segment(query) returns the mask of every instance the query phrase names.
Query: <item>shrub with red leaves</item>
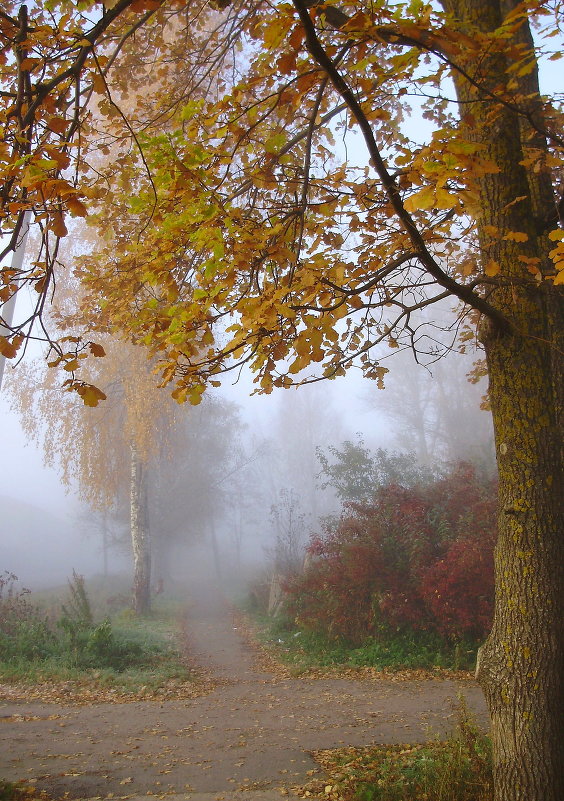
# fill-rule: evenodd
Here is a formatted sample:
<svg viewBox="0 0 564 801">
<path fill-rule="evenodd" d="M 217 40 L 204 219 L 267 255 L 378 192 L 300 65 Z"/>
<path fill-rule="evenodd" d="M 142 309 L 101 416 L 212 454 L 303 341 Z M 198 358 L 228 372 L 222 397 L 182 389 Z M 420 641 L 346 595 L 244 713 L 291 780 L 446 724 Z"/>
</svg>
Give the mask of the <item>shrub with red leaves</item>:
<svg viewBox="0 0 564 801">
<path fill-rule="evenodd" d="M 493 606 L 493 549 L 496 531 L 496 486 L 492 480 L 481 480 L 472 465 L 458 464 L 445 478 L 410 488 L 395 484 L 378 488 L 371 503 L 348 503 L 339 522 L 311 540 L 309 550 L 311 557 L 309 569 L 288 582 L 288 610 L 303 628 L 355 643 L 400 629 L 435 631 L 448 638 L 483 637 L 490 626 Z"/>
</svg>

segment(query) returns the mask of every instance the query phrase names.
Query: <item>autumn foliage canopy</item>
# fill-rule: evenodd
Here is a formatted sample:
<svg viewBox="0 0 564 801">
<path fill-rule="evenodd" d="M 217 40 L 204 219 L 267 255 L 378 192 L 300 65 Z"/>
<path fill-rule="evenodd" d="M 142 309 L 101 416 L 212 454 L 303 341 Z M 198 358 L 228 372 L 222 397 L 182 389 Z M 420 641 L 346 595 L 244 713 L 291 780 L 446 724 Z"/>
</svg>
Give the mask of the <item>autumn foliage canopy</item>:
<svg viewBox="0 0 564 801">
<path fill-rule="evenodd" d="M 97 355 L 87 329 L 122 332 L 157 356 L 163 383 L 172 382 L 173 397 L 197 403 L 207 383 L 218 383 L 221 372 L 248 361 L 256 375 L 257 391 L 266 392 L 304 380 L 307 368 L 317 377 L 341 376 L 353 361 L 381 385 L 387 369 L 381 361 L 382 346 L 407 344 L 432 359 L 454 341 L 412 315 L 420 309 L 451 296 L 505 329 L 508 324 L 489 302 L 487 288 L 499 279 L 499 241 L 521 250 L 518 261 L 529 281 L 562 282 L 563 250 L 555 212 L 537 223 L 552 241 L 553 261 L 544 267 L 528 246 L 534 231 L 514 230 L 508 218 L 481 231 L 483 259 L 476 256 L 476 223 L 481 182 L 501 171 L 480 140 L 478 119 L 460 119 L 447 74 L 467 76 L 468 63 L 479 64 L 483 54 L 502 60 L 512 38 L 511 63 L 504 80 L 493 87 L 479 71 L 469 79 L 475 98 L 486 97 L 491 106 L 488 126 L 507 106 L 528 125 L 541 120 L 547 148 L 536 147 L 533 124 L 526 161 L 540 176 L 559 165 L 560 121 L 558 108 L 528 95 L 526 81 L 535 67 L 521 33 L 527 13 L 540 25 L 540 48 L 556 58 L 542 2 L 520 3 L 491 32 L 462 33 L 435 3 L 265 3 L 122 0 L 105 4 L 85 2 L 6 3 L 0 22 L 0 80 L 5 91 L 0 112 L 0 220 L 5 254 L 18 245 L 28 212 L 41 233 L 41 248 L 30 265 L 14 274 L 3 269 L 0 301 L 27 284 L 38 292 L 34 313 L 0 337 L 0 352 L 13 358 L 42 314 L 62 268 L 59 243 L 87 216 L 100 238 L 93 253 L 73 262 L 88 292 L 79 316 L 83 337 L 53 343 L 59 354 L 52 363 L 66 370 L 66 384 L 92 406 L 102 397 L 80 380 L 80 356 Z M 410 120 L 415 105 L 436 130 L 420 137 Z"/>
</svg>

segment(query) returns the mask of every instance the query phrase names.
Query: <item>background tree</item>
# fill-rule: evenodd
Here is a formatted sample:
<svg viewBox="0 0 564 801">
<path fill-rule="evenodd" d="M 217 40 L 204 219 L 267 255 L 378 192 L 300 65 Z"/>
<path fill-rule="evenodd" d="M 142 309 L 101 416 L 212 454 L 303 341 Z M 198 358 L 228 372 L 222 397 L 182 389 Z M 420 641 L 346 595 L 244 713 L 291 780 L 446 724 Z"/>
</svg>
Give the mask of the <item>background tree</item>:
<svg viewBox="0 0 564 801">
<path fill-rule="evenodd" d="M 294 491 L 283 488 L 279 494 L 279 501 L 271 507 L 270 519 L 275 531 L 274 562 L 276 572 L 286 576 L 294 575 L 300 572 L 303 564 L 305 546 L 308 530 L 306 516 L 302 510 L 299 497 Z"/>
<path fill-rule="evenodd" d="M 12 383 L 12 397 L 28 436 L 42 443 L 46 463 L 59 468 L 62 481 L 68 488 L 77 486 L 79 495 L 91 508 L 105 514 L 128 503 L 130 538 L 133 555 L 133 606 L 140 615 L 149 609 L 151 586 L 151 557 L 148 500 L 150 464 L 159 450 L 166 451 L 166 443 L 181 411 L 165 393 L 158 390 L 149 371 L 145 355 L 137 348 L 108 340 L 106 356 L 96 361 L 99 368 L 92 377 L 98 386 L 103 386 L 107 400 L 105 404 L 94 409 L 85 406 L 74 396 L 60 389 L 52 371 L 45 373 L 44 365 L 36 363 L 30 366 L 29 371 L 19 373 L 17 383 Z"/>
<path fill-rule="evenodd" d="M 228 528 L 234 506 L 238 504 L 240 495 L 249 495 L 246 472 L 251 459 L 245 453 L 242 438 L 244 427 L 236 404 L 214 396 L 208 396 L 199 407 L 182 409 L 174 427 L 174 435 L 169 437 L 158 460 L 154 465 L 149 486 L 154 499 L 150 511 L 151 526 L 158 544 L 158 576 L 165 580 L 181 578 L 181 571 L 174 570 L 175 563 L 184 565 L 186 561 L 185 546 L 198 541 L 206 540 L 213 552 L 216 571 L 220 576 L 223 565 L 229 565 L 231 557 L 223 553 L 225 544 L 219 536 Z"/>
<path fill-rule="evenodd" d="M 431 475 L 431 471 L 423 469 L 417 462 L 412 453 L 390 453 L 381 448 L 372 453 L 359 437 L 356 442 L 347 439 L 339 446 L 329 446 L 325 452 L 321 447 L 316 450 L 321 469 L 319 476 L 322 487 L 330 486 L 334 488 L 340 501 L 354 501 L 358 502 L 369 501 L 377 491 L 380 486 L 394 484 L 410 487 Z"/>
<path fill-rule="evenodd" d="M 270 431 L 278 447 L 278 471 L 276 491 L 284 487 L 298 496 L 311 525 L 317 525 L 317 521 L 331 510 L 334 505 L 331 498 L 321 490 L 318 479 L 319 466 L 317 460 L 317 448 L 337 441 L 344 425 L 337 412 L 330 393 L 320 386 L 312 385 L 299 392 L 285 393 L 281 395 L 271 424 Z M 280 498 L 275 496 L 270 503 L 278 503 Z"/>
<path fill-rule="evenodd" d="M 448 359 L 442 359 L 428 366 L 414 364 L 411 352 L 406 350 L 394 356 L 394 368 L 386 379 L 386 392 L 365 394 L 365 399 L 370 408 L 383 413 L 393 425 L 393 443 L 402 451 L 413 450 L 420 464 L 432 466 L 445 461 L 455 462 L 461 459 L 468 460 L 489 470 L 495 469 L 495 454 L 491 413 L 485 407 L 484 396 L 487 392 L 487 382 L 477 375 L 475 383 L 469 383 L 468 376 L 474 377 L 476 371 L 473 364 L 477 354 L 474 349 L 468 354 L 455 353 Z"/>
</svg>

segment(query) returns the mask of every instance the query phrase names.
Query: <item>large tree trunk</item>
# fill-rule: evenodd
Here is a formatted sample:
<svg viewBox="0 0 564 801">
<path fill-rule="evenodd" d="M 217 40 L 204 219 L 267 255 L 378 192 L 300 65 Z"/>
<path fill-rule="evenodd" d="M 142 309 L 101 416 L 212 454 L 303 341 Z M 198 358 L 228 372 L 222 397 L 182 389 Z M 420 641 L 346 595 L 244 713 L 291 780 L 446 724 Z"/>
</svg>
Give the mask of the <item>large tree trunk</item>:
<svg viewBox="0 0 564 801">
<path fill-rule="evenodd" d="M 151 562 L 149 533 L 147 515 L 147 495 L 146 470 L 138 455 L 135 445 L 130 445 L 131 463 L 130 486 L 130 517 L 131 537 L 134 561 L 133 605 L 135 613 L 139 615 L 145 615 L 150 609 Z"/>
<path fill-rule="evenodd" d="M 500 170 L 479 180 L 481 216 L 478 225 L 483 265 L 493 258 L 501 267 L 487 299 L 509 322 L 505 332 L 483 324 L 482 337 L 487 357 L 500 483 L 499 539 L 496 548 L 496 598 L 494 624 L 490 635 L 480 653 L 477 674 L 490 710 L 494 753 L 495 801 L 562 801 L 564 797 L 564 584 L 564 468 L 562 452 L 562 389 L 564 381 L 564 311 L 562 287 L 553 287 L 550 278 L 538 285 L 528 272 L 521 257 L 538 259 L 546 275 L 550 272 L 546 236 L 540 231 L 539 218 L 554 218 L 554 199 L 547 185 L 547 173 L 522 166 L 530 143 L 528 128 L 512 110 L 490 103 L 487 96 L 476 92 L 459 74 L 454 78 L 468 137 L 480 142 L 486 155 Z M 492 0 L 442 0 L 446 9 L 456 18 L 462 32 L 471 36 L 496 29 L 511 2 Z M 485 89 L 497 92 L 505 79 L 505 57 L 494 53 L 480 64 L 479 77 L 489 81 Z M 519 244 L 503 236 L 509 232 L 527 233 L 528 240 Z M 517 41 L 526 42 L 530 38 L 525 27 L 515 35 Z M 465 64 L 469 72 L 476 75 L 476 64 Z M 523 87 L 534 101 L 534 86 Z M 535 147 L 543 145 L 536 136 Z"/>
<path fill-rule="evenodd" d="M 499 537 L 496 549 L 496 600 L 494 626 L 480 654 L 477 674 L 490 710 L 494 751 L 496 801 L 561 801 L 564 797 L 564 569 L 564 488 L 559 411 L 555 403 L 551 354 L 545 345 L 518 337 L 498 337 L 486 342 L 500 481 Z"/>
</svg>

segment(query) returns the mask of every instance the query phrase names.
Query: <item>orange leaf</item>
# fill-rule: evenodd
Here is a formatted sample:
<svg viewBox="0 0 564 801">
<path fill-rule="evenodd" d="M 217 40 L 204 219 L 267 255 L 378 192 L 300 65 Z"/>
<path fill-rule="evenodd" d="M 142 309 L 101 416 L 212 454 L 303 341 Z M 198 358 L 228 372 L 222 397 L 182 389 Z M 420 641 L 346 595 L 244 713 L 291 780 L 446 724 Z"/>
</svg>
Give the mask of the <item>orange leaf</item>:
<svg viewBox="0 0 564 801">
<path fill-rule="evenodd" d="M 53 116 L 47 119 L 47 125 L 53 132 L 61 134 L 65 133 L 66 129 L 67 129 L 68 121 L 63 118 Z"/>
<path fill-rule="evenodd" d="M 46 145 L 45 150 L 51 159 L 55 160 L 59 169 L 65 169 L 69 166 L 70 162 L 70 158 L 68 154 L 64 153 L 58 148 L 52 145 Z"/>
<path fill-rule="evenodd" d="M 158 9 L 161 5 L 161 0 L 135 0 L 130 7 L 131 10 L 137 13 L 141 13 L 147 11 L 153 11 Z"/>
<path fill-rule="evenodd" d="M 281 73 L 285 75 L 289 75 L 295 70 L 296 66 L 296 52 L 291 52 L 289 53 L 285 53 L 281 55 L 277 62 L 277 66 Z"/>
<path fill-rule="evenodd" d="M 288 42 L 289 46 L 296 51 L 299 48 L 305 37 L 305 32 L 302 26 L 298 24 L 293 30 L 289 37 Z"/>
<path fill-rule="evenodd" d="M 10 359 L 15 357 L 23 341 L 24 337 L 20 335 L 13 337 L 12 343 L 5 336 L 0 336 L 0 354 L 6 358 Z"/>
<path fill-rule="evenodd" d="M 73 216 L 87 217 L 88 212 L 86 206 L 74 195 L 69 197 L 66 201 L 67 207 Z"/>
<path fill-rule="evenodd" d="M 104 78 L 99 72 L 95 72 L 92 77 L 92 86 L 95 93 L 100 94 L 105 94 L 106 90 L 106 83 Z"/>
<path fill-rule="evenodd" d="M 63 237 L 67 235 L 68 231 L 65 224 L 63 215 L 61 211 L 56 211 L 53 215 L 50 223 L 48 227 L 55 233 L 57 237 Z"/>
</svg>

